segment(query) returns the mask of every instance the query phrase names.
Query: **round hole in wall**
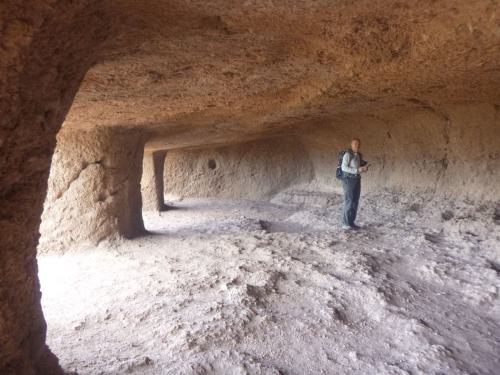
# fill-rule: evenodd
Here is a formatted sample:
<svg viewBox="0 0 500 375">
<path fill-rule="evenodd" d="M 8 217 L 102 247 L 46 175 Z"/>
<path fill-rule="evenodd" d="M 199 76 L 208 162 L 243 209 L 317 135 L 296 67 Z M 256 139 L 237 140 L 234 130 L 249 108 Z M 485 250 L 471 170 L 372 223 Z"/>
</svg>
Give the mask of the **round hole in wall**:
<svg viewBox="0 0 500 375">
<path fill-rule="evenodd" d="M 213 159 L 209 159 L 208 162 L 208 168 L 214 170 L 216 167 L 217 166 L 215 160 Z"/>
</svg>

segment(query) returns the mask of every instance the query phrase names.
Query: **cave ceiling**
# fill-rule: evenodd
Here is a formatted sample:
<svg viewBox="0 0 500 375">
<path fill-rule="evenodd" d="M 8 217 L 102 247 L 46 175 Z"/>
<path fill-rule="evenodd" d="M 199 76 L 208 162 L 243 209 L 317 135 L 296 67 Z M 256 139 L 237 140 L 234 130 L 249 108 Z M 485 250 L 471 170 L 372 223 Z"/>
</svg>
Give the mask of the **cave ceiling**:
<svg viewBox="0 0 500 375">
<path fill-rule="evenodd" d="M 411 1 L 362 0 L 354 1 L 190 0 L 152 1 L 115 0 L 103 3 L 104 15 L 109 21 L 109 36 L 83 81 L 65 122 L 64 127 L 86 128 L 97 126 L 115 126 L 144 129 L 155 138 L 169 137 L 180 143 L 211 136 L 215 141 L 243 139 L 286 132 L 303 131 L 312 126 L 328 125 L 349 115 L 367 114 L 386 109 L 404 109 L 438 106 L 444 103 L 483 101 L 497 103 L 500 97 L 500 32 L 499 7 L 496 1 Z"/>
</svg>

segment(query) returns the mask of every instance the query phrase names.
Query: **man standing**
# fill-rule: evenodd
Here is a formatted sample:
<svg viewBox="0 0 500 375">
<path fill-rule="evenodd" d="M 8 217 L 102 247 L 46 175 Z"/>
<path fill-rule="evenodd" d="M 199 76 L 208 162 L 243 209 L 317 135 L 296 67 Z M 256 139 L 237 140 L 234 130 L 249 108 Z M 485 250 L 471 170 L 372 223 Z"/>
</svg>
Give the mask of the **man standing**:
<svg viewBox="0 0 500 375">
<path fill-rule="evenodd" d="M 342 180 L 344 195 L 344 204 L 342 214 L 342 228 L 346 230 L 359 229 L 360 227 L 355 224 L 361 188 L 361 174 L 367 171 L 369 165 L 363 160 L 361 155 L 359 152 L 361 141 L 357 138 L 353 138 L 351 141 L 351 148 L 344 153 L 342 160 L 341 168 L 343 176 Z"/>
</svg>

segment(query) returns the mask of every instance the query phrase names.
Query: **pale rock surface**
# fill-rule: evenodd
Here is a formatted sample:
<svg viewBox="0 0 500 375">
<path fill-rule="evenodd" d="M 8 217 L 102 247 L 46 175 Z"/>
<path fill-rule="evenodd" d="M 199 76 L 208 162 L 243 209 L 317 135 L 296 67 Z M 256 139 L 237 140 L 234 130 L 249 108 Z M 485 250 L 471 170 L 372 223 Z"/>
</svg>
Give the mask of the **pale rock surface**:
<svg viewBox="0 0 500 375">
<path fill-rule="evenodd" d="M 155 151 L 151 152 L 147 151 L 144 153 L 143 162 L 141 184 L 142 206 L 144 210 L 160 212 L 166 208 L 164 202 L 164 183 L 163 179 L 164 173 L 164 167 L 166 152 L 162 151 Z"/>
<path fill-rule="evenodd" d="M 289 136 L 278 137 L 238 144 L 192 149 L 170 150 L 165 161 L 165 193 L 167 199 L 179 197 L 213 197 L 266 199 L 291 186 L 302 185 L 307 188 L 309 198 L 311 191 L 322 192 L 340 191 L 335 176 L 338 153 L 349 146 L 350 139 L 354 136 L 361 137 L 363 157 L 371 164 L 369 176 L 363 180 L 363 190 L 376 192 L 382 188 L 400 189 L 407 193 L 418 192 L 437 198 L 467 198 L 473 201 L 500 201 L 500 107 L 485 103 L 475 103 L 449 106 L 439 110 L 432 108 L 409 110 L 381 110 L 369 116 L 364 115 L 341 117 L 311 127 L 308 131 Z"/>
<path fill-rule="evenodd" d="M 140 185 L 144 144 L 139 133 L 110 129 L 97 129 L 77 132 L 66 129 L 59 134 L 57 147 L 53 158 L 48 190 L 41 226 L 40 252 L 53 251 L 62 252 L 75 243 L 87 243 L 95 245 L 106 238 L 117 235 L 132 237 L 144 232 L 141 210 L 142 204 Z"/>
<path fill-rule="evenodd" d="M 486 206 L 479 208 L 466 201 L 430 201 L 423 196 L 407 196 L 395 190 L 363 197 L 359 223 L 365 228 L 357 232 L 343 232 L 339 224 L 339 197 L 330 194 L 330 204 L 320 207 L 237 200 L 189 199 L 173 202 L 174 208 L 161 214 L 152 213 L 145 216 L 146 227 L 155 235 L 121 242 L 103 242 L 98 248 L 74 249 L 61 256 L 50 254 L 40 256 L 40 275 L 43 291 L 43 306 L 48 322 L 48 342 L 66 369 L 85 374 L 298 374 L 443 374 L 496 374 L 499 367 L 500 327 L 500 251 L 500 207 Z"/>
<path fill-rule="evenodd" d="M 165 160 L 164 186 L 167 199 L 175 199 L 181 197 L 212 197 L 233 198 L 244 197 L 248 199 L 257 198 L 269 198 L 287 187 L 310 181 L 313 176 L 312 164 L 308 159 L 307 151 L 300 141 L 292 138 L 275 138 L 215 148 L 188 150 L 173 150 L 169 151 Z"/>
</svg>

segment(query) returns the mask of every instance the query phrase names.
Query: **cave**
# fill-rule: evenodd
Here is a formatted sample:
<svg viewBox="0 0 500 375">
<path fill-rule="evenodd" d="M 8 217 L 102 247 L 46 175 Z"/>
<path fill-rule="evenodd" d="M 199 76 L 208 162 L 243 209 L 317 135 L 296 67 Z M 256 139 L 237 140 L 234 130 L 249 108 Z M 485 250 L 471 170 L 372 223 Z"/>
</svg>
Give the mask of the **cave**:
<svg viewBox="0 0 500 375">
<path fill-rule="evenodd" d="M 0 374 L 215 374 L 496 373 L 500 365 L 500 59 L 499 4 L 489 0 L 418 1 L 278 1 L 82 0 L 5 0 L 0 7 Z M 342 182 L 335 177 L 339 154 L 355 137 L 361 139 L 361 150 L 370 167 L 362 177 L 358 230 L 343 230 L 340 219 L 343 201 Z"/>
</svg>

